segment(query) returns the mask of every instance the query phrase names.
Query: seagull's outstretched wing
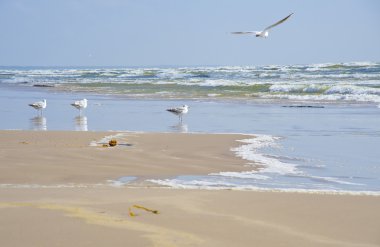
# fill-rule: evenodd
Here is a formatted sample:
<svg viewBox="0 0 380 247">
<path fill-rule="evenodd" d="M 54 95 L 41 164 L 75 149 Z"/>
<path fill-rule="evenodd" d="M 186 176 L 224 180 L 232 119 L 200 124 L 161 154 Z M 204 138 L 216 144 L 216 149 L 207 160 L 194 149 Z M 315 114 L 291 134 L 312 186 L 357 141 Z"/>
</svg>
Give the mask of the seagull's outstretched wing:
<svg viewBox="0 0 380 247">
<path fill-rule="evenodd" d="M 295 13 L 291 13 L 291 14 L 279 21 L 267 27 L 263 30 L 263 32 L 267 31 L 272 28 L 286 21 L 289 17 L 293 15 Z"/>
<path fill-rule="evenodd" d="M 240 31 L 236 32 L 231 32 L 231 34 L 256 34 L 259 32 L 257 31 Z"/>
</svg>

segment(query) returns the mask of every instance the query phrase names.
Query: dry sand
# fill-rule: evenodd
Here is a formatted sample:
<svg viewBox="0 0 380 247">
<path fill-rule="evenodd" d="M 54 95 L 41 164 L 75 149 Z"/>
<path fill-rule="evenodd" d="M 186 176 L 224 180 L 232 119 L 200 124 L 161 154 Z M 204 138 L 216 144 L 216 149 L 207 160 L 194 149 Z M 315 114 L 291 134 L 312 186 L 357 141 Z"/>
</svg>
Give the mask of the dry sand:
<svg viewBox="0 0 380 247">
<path fill-rule="evenodd" d="M 330 195 L 273 192 L 182 190 L 162 188 L 115 188 L 106 186 L 82 188 L 27 188 L 11 186 L 0 186 L 0 246 L 184 246 L 380 246 L 380 197 L 370 196 Z M 211 172 L 249 169 L 229 149 L 240 144 L 234 141 L 245 137 L 240 135 L 164 134 L 146 134 L 130 133 L 125 137 L 119 137 L 119 143 L 132 145 L 121 145 L 115 148 L 89 147 L 90 142 L 115 133 L 0 131 L 0 184 L 31 184 L 48 185 L 74 183 L 88 184 L 99 183 L 121 176 L 163 177 L 184 174 L 205 174 Z M 139 204 L 150 209 L 159 210 L 159 215 L 132 207 Z M 137 216 L 131 217 L 128 212 L 130 207 Z"/>
</svg>

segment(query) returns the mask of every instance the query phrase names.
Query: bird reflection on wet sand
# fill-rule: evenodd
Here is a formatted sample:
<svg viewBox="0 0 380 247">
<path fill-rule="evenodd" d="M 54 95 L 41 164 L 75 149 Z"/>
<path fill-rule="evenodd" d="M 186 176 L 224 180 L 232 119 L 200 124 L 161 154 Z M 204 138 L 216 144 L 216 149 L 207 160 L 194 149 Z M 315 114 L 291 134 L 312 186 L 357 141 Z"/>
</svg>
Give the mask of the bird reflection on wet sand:
<svg viewBox="0 0 380 247">
<path fill-rule="evenodd" d="M 83 116 L 79 115 L 74 118 L 75 130 L 78 131 L 88 131 L 88 121 L 86 116 Z"/>
<path fill-rule="evenodd" d="M 171 126 L 170 125 L 170 129 L 176 132 L 183 133 L 187 133 L 188 131 L 188 125 L 186 124 L 184 124 L 180 122 L 178 124 Z"/>
<path fill-rule="evenodd" d="M 33 130 L 47 130 L 47 121 L 46 117 L 44 117 L 39 115 L 39 116 L 34 117 L 30 119 L 30 129 Z"/>
</svg>

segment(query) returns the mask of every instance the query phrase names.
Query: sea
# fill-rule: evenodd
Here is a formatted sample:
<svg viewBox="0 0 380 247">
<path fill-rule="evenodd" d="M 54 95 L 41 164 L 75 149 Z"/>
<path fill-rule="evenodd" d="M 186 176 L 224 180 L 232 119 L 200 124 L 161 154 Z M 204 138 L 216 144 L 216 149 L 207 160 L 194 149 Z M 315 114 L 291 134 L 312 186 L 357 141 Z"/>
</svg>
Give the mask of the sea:
<svg viewBox="0 0 380 247">
<path fill-rule="evenodd" d="M 298 65 L 166 67 L 0 67 L 0 129 L 5 130 L 13 129 L 42 131 L 51 130 L 169 132 L 194 133 L 239 133 L 244 134 L 239 147 L 230 150 L 237 156 L 245 160 L 248 166 L 252 166 L 252 172 L 234 172 L 226 171 L 200 176 L 189 174 L 163 179 L 149 179 L 150 183 L 176 188 L 245 190 L 380 195 L 380 62 L 351 62 Z M 182 122 L 165 109 L 185 104 L 190 107 Z M 73 101 L 87 97 L 89 104 L 88 108 L 80 112 L 70 105 Z M 41 114 L 27 104 L 47 98 L 48 106 Z M 119 184 L 131 184 L 136 179 L 120 174 Z"/>
</svg>

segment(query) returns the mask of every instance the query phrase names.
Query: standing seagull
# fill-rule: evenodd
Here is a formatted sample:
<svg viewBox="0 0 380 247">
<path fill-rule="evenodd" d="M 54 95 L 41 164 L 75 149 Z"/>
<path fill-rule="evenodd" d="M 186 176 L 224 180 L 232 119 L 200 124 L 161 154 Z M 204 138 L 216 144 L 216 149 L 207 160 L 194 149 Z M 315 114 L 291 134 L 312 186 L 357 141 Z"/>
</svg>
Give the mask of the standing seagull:
<svg viewBox="0 0 380 247">
<path fill-rule="evenodd" d="M 232 34 L 255 34 L 256 37 L 267 38 L 269 34 L 268 30 L 269 31 L 272 28 L 286 21 L 289 17 L 293 15 L 295 13 L 291 13 L 291 14 L 279 21 L 267 27 L 262 31 L 246 31 L 232 32 Z"/>
<path fill-rule="evenodd" d="M 39 111 L 41 114 L 42 116 L 42 109 L 45 109 L 47 105 L 47 103 L 46 99 L 43 99 L 43 101 L 34 102 L 34 103 L 28 105 L 30 106 L 37 110 L 39 110 Z"/>
<path fill-rule="evenodd" d="M 82 99 L 84 100 L 80 100 L 73 102 L 75 103 L 70 104 L 79 110 L 81 116 L 81 110 L 87 108 L 87 99 Z"/>
<path fill-rule="evenodd" d="M 182 117 L 183 115 L 188 113 L 188 111 L 189 107 L 186 105 L 182 105 L 184 106 L 174 108 L 170 108 L 166 110 L 168 111 L 178 116 L 179 116 L 179 120 L 182 124 Z"/>
</svg>

